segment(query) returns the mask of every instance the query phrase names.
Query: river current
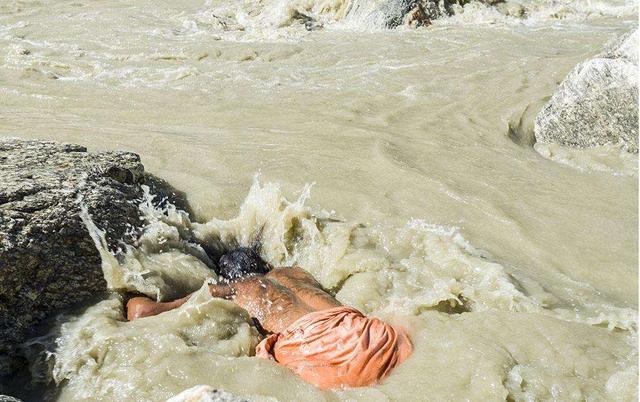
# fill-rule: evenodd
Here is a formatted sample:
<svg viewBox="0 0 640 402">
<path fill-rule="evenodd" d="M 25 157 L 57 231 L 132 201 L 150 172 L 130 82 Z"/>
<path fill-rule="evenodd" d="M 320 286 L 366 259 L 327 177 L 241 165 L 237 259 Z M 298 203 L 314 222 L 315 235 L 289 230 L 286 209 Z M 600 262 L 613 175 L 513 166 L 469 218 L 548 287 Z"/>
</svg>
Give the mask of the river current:
<svg viewBox="0 0 640 402">
<path fill-rule="evenodd" d="M 163 400 L 193 385 L 207 384 L 259 400 L 301 401 L 584 400 L 637 400 L 638 204 L 637 157 L 612 146 L 584 151 L 529 144 L 532 118 L 575 64 L 597 54 L 607 42 L 637 26 L 635 1 L 521 1 L 524 16 L 505 15 L 494 8 L 472 3 L 428 27 L 388 29 L 381 26 L 377 2 L 297 0 L 59 1 L 0 2 L 0 135 L 80 143 L 94 151 L 119 149 L 140 153 L 146 169 L 186 193 L 194 213 L 191 217 L 171 207 L 155 207 L 150 193 L 140 206 L 147 218 L 145 236 L 119 260 L 108 252 L 89 215 L 82 214 L 102 254 L 105 277 L 112 290 L 135 290 L 166 301 L 216 279 L 198 243 L 262 244 L 261 255 L 273 265 L 301 265 L 344 303 L 408 328 L 416 353 L 379 385 L 323 393 L 281 367 L 248 356 L 259 339 L 244 310 L 202 292 L 179 310 L 128 324 L 122 317 L 122 300 L 116 295 L 95 305 L 61 326 L 54 355 L 53 377 L 63 384 L 59 400 Z"/>
</svg>

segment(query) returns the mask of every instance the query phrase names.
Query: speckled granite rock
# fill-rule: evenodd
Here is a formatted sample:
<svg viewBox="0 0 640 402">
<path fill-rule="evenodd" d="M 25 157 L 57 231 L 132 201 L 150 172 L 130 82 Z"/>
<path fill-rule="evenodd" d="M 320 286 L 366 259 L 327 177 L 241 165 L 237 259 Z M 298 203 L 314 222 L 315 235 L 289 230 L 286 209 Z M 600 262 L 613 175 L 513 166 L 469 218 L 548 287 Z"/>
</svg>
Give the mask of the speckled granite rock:
<svg viewBox="0 0 640 402">
<path fill-rule="evenodd" d="M 22 400 L 9 396 L 4 395 L 0 395 L 0 402 L 22 402 Z"/>
<path fill-rule="evenodd" d="M 249 402 L 249 399 L 242 398 L 225 391 L 216 389 L 210 386 L 204 385 L 199 385 L 184 391 L 179 394 L 174 396 L 165 402 Z"/>
<path fill-rule="evenodd" d="M 578 148 L 586 148 L 608 144 L 621 144 L 623 148 L 632 153 L 638 153 L 638 50 L 639 34 L 636 30 L 611 43 L 603 52 L 594 58 L 580 64 L 574 68 L 560 85 L 551 99 L 542 109 L 537 116 L 534 129 L 536 140 L 543 143 L 556 143 L 566 146 Z"/>
<path fill-rule="evenodd" d="M 122 152 L 89 153 L 82 146 L 42 141 L 30 141 L 14 139 L 0 139 L 0 376 L 6 376 L 20 367 L 19 344 L 42 322 L 62 309 L 92 297 L 105 288 L 98 252 L 78 216 L 79 207 L 77 200 L 80 195 L 99 227 L 106 229 L 110 244 L 117 246 L 120 239 L 133 239 L 134 227 L 140 223 L 136 200 L 143 194 L 139 185 L 143 179 L 144 169 L 137 154 Z"/>
<path fill-rule="evenodd" d="M 389 28 L 394 28 L 403 25 L 415 27 L 419 26 L 430 25 L 434 20 L 452 15 L 456 7 L 461 7 L 468 3 L 475 1 L 488 5 L 495 5 L 506 0 L 388 0 L 379 7 L 375 12 L 383 21 L 383 25 Z"/>
</svg>

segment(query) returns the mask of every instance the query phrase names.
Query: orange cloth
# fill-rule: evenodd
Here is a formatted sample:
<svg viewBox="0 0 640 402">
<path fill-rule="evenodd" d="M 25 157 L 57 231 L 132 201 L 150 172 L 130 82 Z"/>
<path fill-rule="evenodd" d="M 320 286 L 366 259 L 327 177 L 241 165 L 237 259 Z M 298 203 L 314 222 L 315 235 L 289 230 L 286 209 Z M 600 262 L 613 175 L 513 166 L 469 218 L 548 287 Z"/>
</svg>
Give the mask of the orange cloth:
<svg viewBox="0 0 640 402">
<path fill-rule="evenodd" d="M 343 385 L 354 387 L 370 385 L 385 377 L 393 368 L 405 360 L 412 353 L 412 345 L 407 335 L 376 318 L 368 318 L 357 310 L 349 307 L 337 307 L 307 314 L 294 322 L 283 333 L 270 335 L 256 347 L 256 356 L 271 359 L 291 369 L 306 381 L 323 389 L 335 388 Z"/>
</svg>

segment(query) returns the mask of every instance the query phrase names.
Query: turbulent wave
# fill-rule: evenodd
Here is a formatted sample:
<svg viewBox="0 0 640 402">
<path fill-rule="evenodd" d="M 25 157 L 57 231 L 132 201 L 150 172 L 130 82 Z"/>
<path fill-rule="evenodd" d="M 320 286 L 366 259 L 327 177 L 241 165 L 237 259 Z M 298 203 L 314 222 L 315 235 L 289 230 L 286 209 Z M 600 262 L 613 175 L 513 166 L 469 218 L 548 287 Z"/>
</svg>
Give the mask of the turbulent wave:
<svg viewBox="0 0 640 402">
<path fill-rule="evenodd" d="M 296 199 L 289 201 L 276 183 L 262 183 L 256 178 L 236 218 L 227 220 L 213 219 L 205 223 L 193 222 L 186 213 L 169 204 L 159 209 L 148 191 L 140 207 L 148 221 L 144 233 L 135 247 L 130 246 L 117 258 L 109 252 L 102 231 L 93 224 L 85 210 L 81 214 L 102 256 L 104 275 L 110 290 L 136 291 L 160 300 L 171 299 L 199 289 L 205 281 L 216 281 L 211 259 L 203 249 L 219 249 L 228 245 L 250 245 L 260 241 L 262 257 L 274 266 L 300 265 L 310 272 L 343 303 L 412 328 L 418 352 L 424 340 L 419 328 L 438 316 L 442 320 L 454 320 L 458 316 L 470 319 L 488 314 L 511 321 L 510 314 L 551 319 L 567 325 L 602 326 L 625 333 L 631 345 L 637 329 L 636 311 L 593 302 L 569 308 L 539 285 L 469 244 L 458 230 L 413 219 L 400 229 L 373 227 L 338 219 L 334 214 L 314 212 L 304 204 L 310 195 L 310 186 L 305 187 Z M 245 312 L 228 302 L 211 298 L 202 288 L 188 304 L 170 313 L 130 323 L 123 320 L 123 299 L 117 296 L 102 302 L 62 326 L 55 357 L 54 377 L 58 382 L 66 381 L 61 400 L 102 399 L 159 400 L 198 383 L 208 383 L 236 390 L 243 370 L 269 376 L 277 375 L 279 368 L 241 356 L 250 356 L 258 339 Z M 520 358 L 504 376 L 505 391 L 526 398 L 540 396 L 537 390 L 524 389 L 523 378 L 549 375 L 543 366 L 527 364 L 528 359 Z M 614 387 L 616 392 L 632 392 L 633 362 L 620 360 L 621 371 L 601 378 L 601 387 Z M 280 389 L 281 397 L 288 400 L 320 392 L 298 385 L 295 398 Z M 245 395 L 264 395 L 260 382 L 243 389 Z M 227 370 L 241 371 L 230 376 Z M 286 381 L 298 381 L 291 375 Z"/>
<path fill-rule="evenodd" d="M 549 0 L 509 1 L 487 4 L 483 2 L 473 1 L 461 6 L 453 7 L 452 15 L 436 22 L 438 24 L 450 25 L 487 24 L 523 24 L 532 25 L 560 21 L 575 21 L 579 22 L 590 19 L 631 17 L 637 14 L 638 10 L 637 2 L 626 0 L 617 1 L 565 0 Z"/>
<path fill-rule="evenodd" d="M 613 145 L 608 145 L 596 147 L 589 149 L 576 149 L 555 144 L 537 143 L 534 146 L 535 150 L 544 157 L 584 172 L 601 172 L 611 174 L 615 176 L 638 176 L 638 155 L 627 152 L 621 146 Z"/>
<path fill-rule="evenodd" d="M 105 280 L 116 295 L 63 322 L 59 333 L 29 343 L 36 353 L 52 339 L 58 339 L 53 358 L 33 370 L 52 371 L 61 388 L 60 400 L 163 400 L 193 385 L 207 384 L 247 396 L 269 396 L 282 401 L 541 400 L 633 400 L 637 392 L 637 310 L 637 288 L 630 281 L 637 264 L 637 180 L 603 174 L 583 174 L 548 161 L 504 138 L 505 118 L 551 93 L 567 71 L 633 22 L 636 3 L 539 0 L 456 6 L 431 29 L 375 33 L 406 12 L 408 2 L 349 0 L 138 1 L 133 3 L 54 1 L 0 3 L 0 41 L 7 50 L 1 58 L 7 112 L 0 122 L 7 131 L 71 142 L 91 142 L 96 149 L 128 148 L 143 155 L 149 168 L 186 189 L 197 211 L 217 218 L 199 221 L 169 204 L 161 208 L 148 191 L 140 207 L 146 218 L 146 227 L 138 242 L 114 256 L 86 210 L 81 214 L 102 256 Z M 407 328 L 417 352 L 378 386 L 322 393 L 275 364 L 248 357 L 257 339 L 243 312 L 230 303 L 212 298 L 205 292 L 177 311 L 134 323 L 124 321 L 122 293 L 139 292 L 163 301 L 201 289 L 204 282 L 218 280 L 212 268 L 222 249 L 261 242 L 261 256 L 274 265 L 302 265 L 342 302 Z M 637 162 L 611 148 L 572 152 L 535 146 L 540 154 L 586 171 L 602 170 L 617 175 L 637 175 Z M 246 171 L 262 167 L 286 186 L 318 179 L 320 204 L 358 217 L 356 222 L 307 207 L 311 187 L 292 198 L 275 183 L 254 182 L 238 212 L 234 203 Z M 513 126 L 512 138 L 522 146 L 534 146 L 522 119 Z M 446 221 L 463 229 L 430 223 Z"/>
<path fill-rule="evenodd" d="M 331 27 L 364 30 L 381 29 L 402 25 L 405 15 L 418 6 L 432 10 L 433 17 L 440 18 L 439 24 L 460 24 L 533 23 L 557 20 L 580 20 L 605 17 L 631 17 L 637 13 L 637 2 L 630 0 L 605 1 L 577 0 L 511 0 L 505 1 L 431 0 L 278 0 L 256 1 L 246 0 L 236 2 L 206 2 L 205 7 L 192 14 L 181 14 L 182 25 L 181 32 L 194 34 L 212 30 L 223 31 L 244 31 L 269 35 L 268 31 L 275 28 L 302 27 L 311 30 L 321 27 Z"/>
<path fill-rule="evenodd" d="M 635 15 L 638 10 L 638 5 L 636 1 L 624 0 L 607 1 L 595 0 L 535 0 L 530 3 L 525 3 L 528 10 L 528 14 L 533 18 L 538 19 L 579 19 L 603 17 L 627 17 Z"/>
<path fill-rule="evenodd" d="M 60 400 L 159 400 L 151 396 L 171 396 L 163 389 L 182 389 L 184 384 L 207 375 L 222 375 L 230 368 L 227 358 L 246 356 L 255 348 L 259 339 L 247 313 L 233 303 L 220 299 L 211 298 L 205 285 L 184 307 L 165 315 L 132 322 L 122 321 L 122 300 L 115 296 L 88 309 L 83 315 L 64 324 L 61 329 L 53 375 L 56 381 L 68 380 Z M 208 369 L 197 375 L 187 376 L 187 371 L 196 371 L 204 366 Z M 215 367 L 200 362 L 218 361 Z"/>
<path fill-rule="evenodd" d="M 343 221 L 326 212 L 315 213 L 304 204 L 310 196 L 311 186 L 305 186 L 295 201 L 287 200 L 276 183 L 262 183 L 256 178 L 236 217 L 228 220 L 214 218 L 204 223 L 192 221 L 187 214 L 169 203 L 160 209 L 154 206 L 154 196 L 145 187 L 145 198 L 139 206 L 148 223 L 136 246 L 127 246 L 125 253 L 117 257 L 109 252 L 103 233 L 93 223 L 84 209 L 81 216 L 102 256 L 103 271 L 110 290 L 140 292 L 158 300 L 169 300 L 198 289 L 205 280 L 216 281 L 217 277 L 211 268 L 215 264 L 203 249 L 219 250 L 228 245 L 250 246 L 260 242 L 262 257 L 273 266 L 301 266 L 313 274 L 322 285 L 333 292 L 340 300 L 369 312 L 387 309 L 412 314 L 449 307 L 463 311 L 501 310 L 506 311 L 555 312 L 547 306 L 558 304 L 555 296 L 539 288 L 515 269 L 502 265 L 491 256 L 469 244 L 456 228 L 435 225 L 416 219 L 409 221 L 404 228 L 384 228 Z M 582 322 L 592 322 L 600 313 L 583 306 L 582 314 L 594 313 Z M 618 325 L 625 330 L 636 326 L 627 317 Z M 566 312 L 556 314 L 566 318 Z"/>
</svg>

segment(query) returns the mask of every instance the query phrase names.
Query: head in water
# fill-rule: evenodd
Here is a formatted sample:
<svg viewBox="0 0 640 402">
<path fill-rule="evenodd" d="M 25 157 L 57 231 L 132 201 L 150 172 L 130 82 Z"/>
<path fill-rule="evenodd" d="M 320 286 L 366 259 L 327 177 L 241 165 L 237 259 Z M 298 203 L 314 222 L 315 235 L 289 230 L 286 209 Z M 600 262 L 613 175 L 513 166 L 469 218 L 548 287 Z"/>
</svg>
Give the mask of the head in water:
<svg viewBox="0 0 640 402">
<path fill-rule="evenodd" d="M 236 279 L 254 274 L 266 274 L 269 270 L 268 264 L 262 260 L 255 248 L 239 247 L 228 252 L 221 257 L 218 264 L 219 271 L 219 275 L 230 280 Z"/>
</svg>

